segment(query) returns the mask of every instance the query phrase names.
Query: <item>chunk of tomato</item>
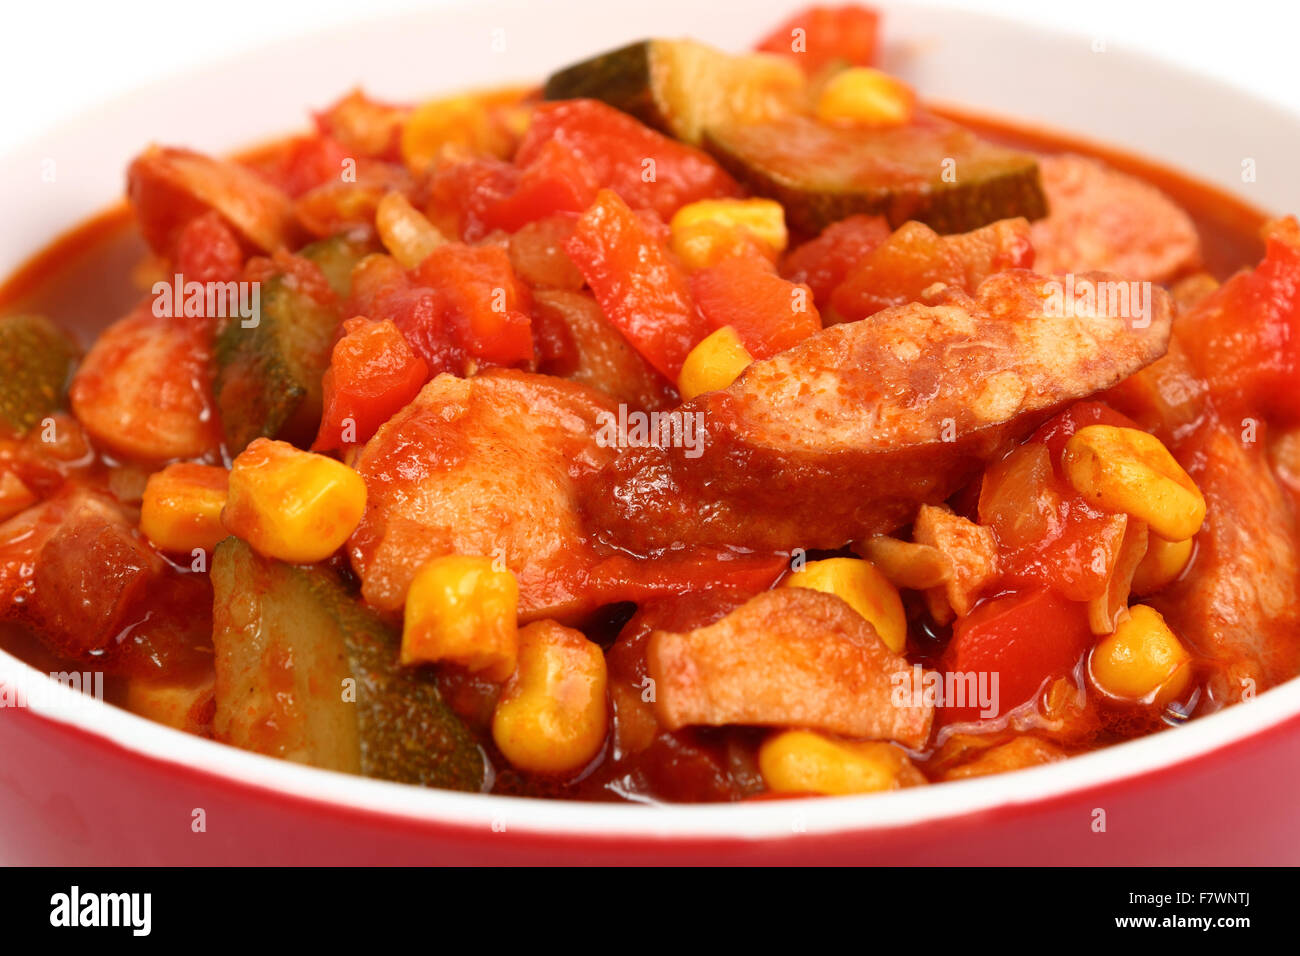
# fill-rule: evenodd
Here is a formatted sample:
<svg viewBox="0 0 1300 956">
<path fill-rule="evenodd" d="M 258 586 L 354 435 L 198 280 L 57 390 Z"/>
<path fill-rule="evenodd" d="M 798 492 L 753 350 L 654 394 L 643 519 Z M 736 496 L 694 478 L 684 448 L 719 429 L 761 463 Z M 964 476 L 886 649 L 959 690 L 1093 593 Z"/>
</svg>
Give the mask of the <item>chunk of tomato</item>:
<svg viewBox="0 0 1300 956">
<path fill-rule="evenodd" d="M 596 100 L 579 99 L 540 104 L 516 155 L 516 163 L 525 168 L 537 160 L 552 141 L 566 147 L 589 166 L 599 186 L 613 189 L 630 207 L 654 210 L 665 221 L 683 205 L 702 199 L 740 196 L 739 186 L 711 157 L 701 151 L 671 139 L 643 125 L 629 115 Z"/>
<path fill-rule="evenodd" d="M 859 262 L 889 237 L 891 231 L 886 218 L 878 216 L 855 215 L 830 225 L 818 236 L 792 249 L 781 264 L 781 275 L 793 282 L 804 283 L 812 289 L 817 306 L 823 309 L 829 306 L 831 295 Z"/>
<path fill-rule="evenodd" d="M 468 354 L 488 364 L 509 365 L 530 361 L 533 356 L 529 297 L 527 288 L 515 278 L 506 249 L 499 246 L 470 246 L 458 243 L 448 243 L 436 248 L 415 271 L 416 279 L 435 290 L 435 300 L 449 328 Z"/>
<path fill-rule="evenodd" d="M 687 274 L 652 227 L 612 190 L 601 190 L 595 202 L 579 219 L 574 235 L 564 246 L 591 288 L 606 317 L 621 330 L 633 347 L 660 372 L 675 382 L 690 350 L 711 331 L 692 303 Z"/>
<path fill-rule="evenodd" d="M 1210 391 L 1222 408 L 1243 414 L 1273 414 L 1293 423 L 1300 421 L 1300 391 L 1294 386 L 1300 370 L 1300 226 L 1293 218 L 1271 225 L 1264 258 L 1255 269 L 1234 276 L 1180 319 L 1176 335 L 1195 365 L 1208 382 Z"/>
<path fill-rule="evenodd" d="M 957 622 L 950 642 L 940 660 L 940 670 L 955 677 L 944 684 L 949 687 L 969 675 L 975 675 L 976 685 L 983 684 L 993 691 L 993 706 L 998 717 L 1035 697 L 1048 681 L 1068 675 L 1093 642 L 1085 607 L 1045 588 L 1007 595 L 985 603 Z M 981 707 L 968 699 L 965 706 L 949 706 L 937 712 L 944 722 L 981 720 Z"/>
<path fill-rule="evenodd" d="M 416 354 L 395 324 L 389 320 L 374 321 L 363 317 L 355 317 L 344 323 L 344 334 L 334 346 L 330 364 L 323 378 L 323 415 L 318 435 L 312 447 L 317 451 L 338 449 L 349 443 L 364 443 L 389 418 L 412 400 L 429 377 L 428 364 Z"/>
<path fill-rule="evenodd" d="M 855 3 L 841 6 L 812 6 L 796 14 L 765 37 L 757 46 L 757 50 L 789 57 L 808 73 L 814 74 L 837 61 L 852 66 L 870 66 L 875 62 L 878 46 L 879 14 L 873 9 Z"/>
<path fill-rule="evenodd" d="M 713 330 L 729 325 L 735 329 L 747 351 L 756 359 L 767 358 L 791 347 L 821 329 L 821 322 L 810 287 L 788 281 L 777 274 L 769 262 L 758 255 L 730 257 L 713 266 L 697 270 L 690 277 L 691 292 L 698 308 Z"/>
</svg>

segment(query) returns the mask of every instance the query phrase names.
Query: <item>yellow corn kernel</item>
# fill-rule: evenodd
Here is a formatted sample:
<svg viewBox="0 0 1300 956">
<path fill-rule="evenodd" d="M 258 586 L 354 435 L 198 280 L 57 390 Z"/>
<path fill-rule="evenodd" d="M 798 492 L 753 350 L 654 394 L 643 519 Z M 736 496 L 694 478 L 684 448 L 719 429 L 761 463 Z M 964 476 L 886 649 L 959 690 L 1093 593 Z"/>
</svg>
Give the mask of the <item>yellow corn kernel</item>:
<svg viewBox="0 0 1300 956">
<path fill-rule="evenodd" d="M 1134 573 L 1131 588 L 1133 593 L 1143 596 L 1156 592 L 1176 579 L 1190 560 L 1193 549 L 1193 539 L 1189 538 L 1179 541 L 1167 541 L 1153 535 L 1149 537 L 1147 551 Z"/>
<path fill-rule="evenodd" d="M 356 472 L 335 459 L 297 449 L 288 443 L 259 437 L 235 458 L 230 472 L 226 505 L 222 513 L 222 522 L 228 532 L 239 537 L 264 556 L 306 565 L 326 559 L 341 547 L 355 529 L 366 507 L 366 484 Z"/>
<path fill-rule="evenodd" d="M 1089 664 L 1091 677 L 1098 688 L 1114 697 L 1134 701 L 1150 699 L 1158 705 L 1182 695 L 1191 679 L 1191 656 L 1157 611 L 1145 605 L 1133 605 L 1127 618 L 1120 623 L 1115 632 L 1098 643 L 1092 651 Z"/>
<path fill-rule="evenodd" d="M 833 594 L 841 598 L 870 623 L 887 646 L 896 653 L 901 653 L 905 647 L 907 628 L 906 617 L 898 590 L 870 561 L 853 558 L 831 558 L 808 563 L 804 568 L 789 575 L 781 581 L 782 586 L 807 588 Z"/>
<path fill-rule="evenodd" d="M 449 152 L 465 154 L 489 154 L 505 159 L 512 145 L 511 136 L 494 120 L 489 107 L 489 100 L 476 95 L 459 95 L 423 103 L 412 112 L 404 125 L 400 140 L 400 153 L 406 166 L 417 174 L 423 174 L 433 162 Z"/>
<path fill-rule="evenodd" d="M 870 68 L 850 68 L 842 71 L 831 78 L 822 89 L 816 108 L 817 117 L 825 121 L 882 126 L 901 125 L 910 121 L 914 115 L 915 96 L 905 84 L 882 71 Z"/>
<path fill-rule="evenodd" d="M 376 207 L 375 218 L 376 230 L 384 246 L 404 269 L 415 269 L 435 249 L 447 241 L 440 231 L 399 192 L 394 191 L 386 194 Z"/>
<path fill-rule="evenodd" d="M 779 793 L 811 793 L 827 795 L 843 795 L 890 790 L 922 782 L 920 775 L 900 748 L 885 742 L 856 742 L 835 740 L 812 731 L 790 730 L 770 737 L 761 745 L 758 756 L 759 770 L 769 790 Z"/>
<path fill-rule="evenodd" d="M 712 265 L 742 245 L 747 238 L 755 241 L 773 258 L 786 248 L 788 237 L 782 204 L 768 199 L 726 199 L 722 200 L 701 200 L 684 206 L 675 213 L 670 223 L 672 248 L 689 270 Z"/>
<path fill-rule="evenodd" d="M 37 501 L 37 497 L 15 473 L 4 469 L 0 474 L 0 523 L 20 512 Z"/>
<path fill-rule="evenodd" d="M 683 401 L 688 400 L 706 392 L 726 389 L 753 362 L 753 358 L 744 346 L 734 328 L 730 326 L 724 326 L 700 341 L 686 357 L 679 375 L 678 387 Z"/>
<path fill-rule="evenodd" d="M 515 670 L 518 651 L 518 584 L 510 570 L 497 570 L 489 557 L 446 555 L 428 561 L 415 576 L 406 597 L 400 661 L 405 665 L 449 660 L 494 681 L 505 681 Z"/>
<path fill-rule="evenodd" d="M 531 624 L 519 631 L 518 667 L 504 688 L 494 713 L 492 728 L 494 742 L 513 766 L 533 773 L 564 774 L 580 770 L 594 758 L 603 746 L 607 732 L 606 663 L 602 649 L 578 632 L 545 619 Z"/>
<path fill-rule="evenodd" d="M 1147 523 L 1153 533 L 1169 541 L 1191 538 L 1200 528 L 1206 515 L 1206 503 L 1197 486 L 1158 439 L 1141 430 L 1105 425 L 1091 425 L 1079 430 L 1067 441 L 1063 459 L 1065 472 L 1072 486 L 1089 501 L 1111 511 L 1126 513 Z"/>
<path fill-rule="evenodd" d="M 149 476 L 142 498 L 140 522 L 140 530 L 154 546 L 162 550 L 175 552 L 210 551 L 229 534 L 222 522 L 222 512 L 227 500 L 228 474 L 224 468 L 188 463 L 175 463 Z"/>
</svg>

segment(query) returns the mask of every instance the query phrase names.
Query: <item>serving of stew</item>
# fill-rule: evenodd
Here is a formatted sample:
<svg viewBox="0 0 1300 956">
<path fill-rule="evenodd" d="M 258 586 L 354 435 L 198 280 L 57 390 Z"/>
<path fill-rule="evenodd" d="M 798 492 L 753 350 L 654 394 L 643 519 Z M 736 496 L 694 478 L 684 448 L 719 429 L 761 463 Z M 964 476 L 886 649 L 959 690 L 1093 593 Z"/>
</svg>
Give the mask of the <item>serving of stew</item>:
<svg viewBox="0 0 1300 956">
<path fill-rule="evenodd" d="M 111 703 L 190 734 L 311 766 L 423 786 L 551 798 L 693 803 L 888 791 L 1050 764 L 1239 705 L 1300 673 L 1300 391 L 1300 228 L 1153 165 L 1014 126 L 929 107 L 900 79 L 877 69 L 878 15 L 865 7 L 803 10 L 742 55 L 686 39 L 646 39 L 560 67 L 540 85 L 388 104 L 354 91 L 313 116 L 312 128 L 229 159 L 147 144 L 126 170 L 126 202 L 57 241 L 0 287 L 0 647 L 51 675 L 88 674 Z"/>
</svg>

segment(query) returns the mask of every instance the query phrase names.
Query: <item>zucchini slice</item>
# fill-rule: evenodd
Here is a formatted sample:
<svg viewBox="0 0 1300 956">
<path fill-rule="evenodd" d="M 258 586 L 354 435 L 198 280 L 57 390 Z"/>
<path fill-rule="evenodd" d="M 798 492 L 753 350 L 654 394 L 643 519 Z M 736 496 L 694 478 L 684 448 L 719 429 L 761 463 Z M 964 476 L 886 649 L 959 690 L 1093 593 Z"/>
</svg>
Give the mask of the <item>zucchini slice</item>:
<svg viewBox="0 0 1300 956">
<path fill-rule="evenodd" d="M 211 574 L 214 591 L 214 639 L 216 675 L 214 732 L 218 738 L 239 747 L 319 767 L 419 785 L 473 791 L 482 790 L 489 770 L 483 753 L 463 723 L 447 708 L 429 672 L 398 666 L 398 635 L 354 598 L 330 570 L 320 566 L 300 567 L 260 557 L 244 541 L 231 537 L 214 551 Z"/>
<path fill-rule="evenodd" d="M 257 437 L 279 437 L 298 443 L 310 442 L 319 424 L 322 405 L 321 379 L 329 363 L 332 346 L 341 317 L 338 305 L 322 303 L 292 286 L 292 280 L 280 273 L 261 285 L 259 322 L 247 329 L 238 318 L 229 320 L 219 333 L 215 345 L 216 372 L 214 390 L 230 456 L 236 455 Z"/>
<path fill-rule="evenodd" d="M 543 90 L 546 99 L 591 98 L 601 100 L 680 140 L 698 145 L 706 128 L 721 123 L 756 122 L 784 115 L 803 100 L 807 83 L 800 69 L 785 59 L 765 54 L 730 55 L 693 40 L 644 40 L 585 60 L 550 76 Z"/>
<path fill-rule="evenodd" d="M 1022 216 L 1033 221 L 1048 213 L 1034 156 L 987 143 L 962 127 L 929 117 L 922 123 L 879 129 L 830 126 L 801 115 L 759 124 L 736 124 L 708 128 L 703 144 L 732 175 L 757 194 L 778 200 L 785 207 L 788 225 L 804 233 L 817 234 L 826 226 L 854 214 L 884 215 L 893 228 L 915 219 L 943 234 L 969 232 L 997 220 Z"/>
<path fill-rule="evenodd" d="M 0 432 L 21 438 L 46 416 L 64 405 L 68 383 L 80 352 L 73 340 L 45 317 L 32 315 L 0 316 Z"/>
</svg>

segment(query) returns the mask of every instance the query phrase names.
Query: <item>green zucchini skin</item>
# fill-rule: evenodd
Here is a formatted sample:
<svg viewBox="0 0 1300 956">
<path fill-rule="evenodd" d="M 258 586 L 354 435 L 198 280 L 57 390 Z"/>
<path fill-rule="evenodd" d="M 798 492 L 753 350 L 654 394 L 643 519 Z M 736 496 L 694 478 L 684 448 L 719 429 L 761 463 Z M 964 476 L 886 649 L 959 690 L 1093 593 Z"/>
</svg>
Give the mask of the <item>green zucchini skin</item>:
<svg viewBox="0 0 1300 956">
<path fill-rule="evenodd" d="M 1047 202 L 1040 183 L 1035 157 L 986 143 L 967 131 L 950 124 L 877 130 L 829 127 L 801 118 L 705 131 L 704 147 L 735 177 L 754 193 L 782 202 L 789 227 L 806 235 L 815 235 L 834 222 L 856 214 L 883 215 L 894 229 L 911 220 L 921 221 L 941 234 L 968 232 L 998 220 L 1020 216 L 1033 221 L 1047 215 Z M 944 181 L 943 172 L 947 159 L 955 163 L 955 182 Z M 804 142 L 812 141 L 801 165 L 794 161 Z M 820 168 L 816 156 L 827 160 Z"/>
<path fill-rule="evenodd" d="M 331 348 L 341 317 L 338 304 L 323 304 L 293 287 L 284 275 L 276 275 L 262 285 L 260 314 L 257 326 L 246 329 L 238 319 L 229 320 L 218 334 L 214 350 L 216 365 L 214 389 L 229 454 L 235 456 L 257 437 L 282 438 L 299 443 L 309 443 L 319 425 L 322 399 L 321 381 L 329 362 Z"/>
<path fill-rule="evenodd" d="M 50 413 L 64 407 L 69 381 L 81 352 L 72 339 L 44 316 L 28 315 L 0 316 L 0 433 L 21 438 Z"/>
<path fill-rule="evenodd" d="M 600 100 L 635 117 L 645 124 L 671 135 L 676 135 L 671 120 L 654 93 L 652 63 L 655 40 L 642 40 L 574 64 L 550 76 L 543 87 L 543 97 L 548 100 L 589 98 Z"/>
<path fill-rule="evenodd" d="M 780 86 L 771 62 L 729 56 L 689 41 L 643 40 L 574 64 L 552 75 L 543 88 L 546 99 L 595 98 L 626 112 L 647 125 L 705 150 L 752 192 L 782 202 L 791 229 L 813 236 L 830 224 L 855 214 L 882 215 L 896 228 L 909 220 L 921 221 L 941 233 L 964 233 L 1004 218 L 1039 219 L 1048 213 L 1033 156 L 986 143 L 964 128 L 929 117 L 903 127 L 879 129 L 830 126 L 798 113 L 757 123 L 742 120 L 728 110 L 733 90 L 763 86 L 763 76 Z M 946 181 L 940 164 L 947 159 L 956 163 L 956 181 Z"/>
<path fill-rule="evenodd" d="M 490 776 L 486 758 L 465 725 L 449 710 L 428 670 L 399 667 L 399 636 L 380 617 L 361 604 L 327 567 L 298 567 L 262 557 L 241 540 L 228 537 L 214 552 L 211 573 L 214 590 L 214 644 L 217 668 L 215 729 L 218 737 L 237 746 L 315 766 L 416 785 L 481 792 Z"/>
</svg>

